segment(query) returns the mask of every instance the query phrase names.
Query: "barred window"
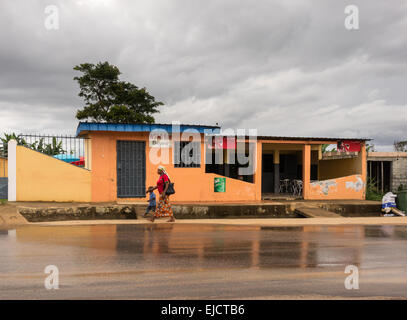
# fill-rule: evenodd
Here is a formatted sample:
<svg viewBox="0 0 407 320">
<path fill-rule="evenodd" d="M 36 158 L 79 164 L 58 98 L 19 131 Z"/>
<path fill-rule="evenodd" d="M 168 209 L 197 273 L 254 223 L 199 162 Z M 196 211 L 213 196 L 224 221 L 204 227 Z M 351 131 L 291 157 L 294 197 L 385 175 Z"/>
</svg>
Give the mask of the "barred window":
<svg viewBox="0 0 407 320">
<path fill-rule="evenodd" d="M 200 142 L 179 141 L 174 143 L 174 167 L 193 168 L 197 168 L 201 166 L 201 146 Z"/>
</svg>

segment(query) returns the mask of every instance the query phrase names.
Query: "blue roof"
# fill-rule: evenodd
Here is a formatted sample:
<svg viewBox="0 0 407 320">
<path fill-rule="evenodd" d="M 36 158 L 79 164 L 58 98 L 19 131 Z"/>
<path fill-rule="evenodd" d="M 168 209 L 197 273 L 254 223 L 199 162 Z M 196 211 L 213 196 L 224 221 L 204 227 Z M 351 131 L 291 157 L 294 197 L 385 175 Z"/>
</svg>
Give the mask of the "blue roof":
<svg viewBox="0 0 407 320">
<path fill-rule="evenodd" d="M 83 122 L 79 122 L 76 133 L 79 137 L 84 131 L 100 131 L 123 132 L 149 132 L 153 130 L 165 130 L 169 133 L 173 133 L 173 124 L 131 124 L 109 123 L 101 123 Z M 175 128 L 174 132 L 182 132 L 193 129 L 201 133 L 205 133 L 205 130 L 212 130 L 212 133 L 220 133 L 220 126 L 195 125 L 179 124 L 178 127 L 180 129 Z"/>
</svg>

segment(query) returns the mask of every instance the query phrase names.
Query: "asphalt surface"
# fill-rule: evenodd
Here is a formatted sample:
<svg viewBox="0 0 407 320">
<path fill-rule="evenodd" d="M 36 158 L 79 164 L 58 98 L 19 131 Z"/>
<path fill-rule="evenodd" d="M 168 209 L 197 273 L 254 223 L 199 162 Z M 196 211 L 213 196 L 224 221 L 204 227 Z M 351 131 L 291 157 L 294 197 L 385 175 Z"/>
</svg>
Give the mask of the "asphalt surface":
<svg viewBox="0 0 407 320">
<path fill-rule="evenodd" d="M 407 299 L 407 226 L 313 226 L 279 227 L 241 226 L 164 223 L 160 224 L 130 225 L 23 226 L 15 230 L 0 231 L 0 299 L 289 299 L 384 298 Z M 49 275 L 43 272 L 48 265 L 55 265 L 59 272 L 59 289 L 46 290 L 44 282 Z M 350 274 L 345 274 L 345 268 L 349 265 L 357 266 L 359 273 L 359 289 L 345 289 L 345 280 Z"/>
</svg>

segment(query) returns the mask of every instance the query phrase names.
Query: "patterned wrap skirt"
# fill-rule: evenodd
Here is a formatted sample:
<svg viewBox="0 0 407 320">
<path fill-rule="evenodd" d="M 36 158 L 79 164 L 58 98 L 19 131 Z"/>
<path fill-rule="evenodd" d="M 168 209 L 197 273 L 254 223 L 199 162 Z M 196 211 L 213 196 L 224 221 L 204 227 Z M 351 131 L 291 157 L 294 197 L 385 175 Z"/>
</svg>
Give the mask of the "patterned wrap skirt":
<svg viewBox="0 0 407 320">
<path fill-rule="evenodd" d="M 173 213 L 170 202 L 168 197 L 163 198 L 165 199 L 161 199 L 159 200 L 157 208 L 154 214 L 154 215 L 156 218 L 163 217 L 172 217 L 173 215 Z"/>
</svg>

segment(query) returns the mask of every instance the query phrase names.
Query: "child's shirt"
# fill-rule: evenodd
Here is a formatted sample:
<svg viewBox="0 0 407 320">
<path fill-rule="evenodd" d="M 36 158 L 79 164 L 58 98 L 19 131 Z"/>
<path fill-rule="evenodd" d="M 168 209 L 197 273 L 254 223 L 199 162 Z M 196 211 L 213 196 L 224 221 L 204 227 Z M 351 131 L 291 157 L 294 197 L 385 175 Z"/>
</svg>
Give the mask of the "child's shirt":
<svg viewBox="0 0 407 320">
<path fill-rule="evenodd" d="M 154 192 L 151 192 L 149 198 L 149 206 L 156 206 L 156 197 Z"/>
</svg>

